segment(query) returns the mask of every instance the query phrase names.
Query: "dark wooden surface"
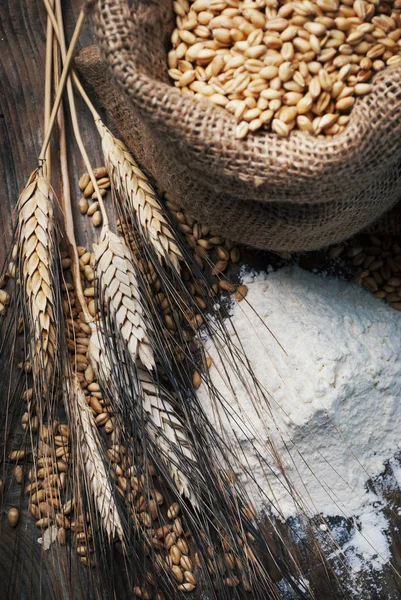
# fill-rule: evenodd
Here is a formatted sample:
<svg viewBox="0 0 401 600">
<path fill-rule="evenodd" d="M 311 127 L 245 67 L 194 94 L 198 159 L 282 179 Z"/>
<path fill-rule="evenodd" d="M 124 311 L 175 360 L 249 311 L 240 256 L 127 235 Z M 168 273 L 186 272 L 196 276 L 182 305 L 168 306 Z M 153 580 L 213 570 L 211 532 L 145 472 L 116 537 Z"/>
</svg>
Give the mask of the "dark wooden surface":
<svg viewBox="0 0 401 600">
<path fill-rule="evenodd" d="M 0 256 L 4 258 L 4 251 L 11 238 L 11 229 L 12 215 L 19 193 L 36 164 L 36 158 L 40 150 L 43 139 L 43 112 L 45 32 L 46 28 L 46 14 L 41 0 L 1 0 L 0 5 L 0 179 L 1 183 L 0 226 L 2 233 L 2 242 L 0 246 Z M 76 98 L 80 120 L 81 132 L 93 164 L 102 164 L 101 150 L 91 118 L 79 98 Z M 67 30 L 71 35 L 81 4 L 81 0 L 63 0 L 63 8 Z M 80 174 L 84 171 L 83 163 L 73 142 L 74 152 L 70 153 L 70 171 L 75 183 L 72 187 L 73 198 L 77 198 L 79 191 L 76 185 Z M 94 234 L 88 229 L 85 219 L 77 219 L 79 237 L 82 243 L 92 240 Z M 87 45 L 93 43 L 93 37 L 89 26 L 85 26 L 79 45 Z M 70 130 L 69 137 L 72 142 L 72 134 Z"/>
<path fill-rule="evenodd" d="M 45 11 L 40 0 L 0 0 L 0 256 L 2 262 L 11 239 L 13 212 L 19 193 L 36 164 L 36 158 L 41 146 L 43 135 L 42 115 L 45 35 Z M 90 572 L 76 563 L 75 553 L 66 549 L 43 552 L 38 539 L 41 535 L 32 518 L 26 511 L 26 497 L 16 483 L 7 492 L 7 499 L 0 522 L 0 599 L 21 599 L 67 600 L 89 597 Z M 387 568 L 383 573 L 382 592 L 374 591 L 375 573 L 366 578 L 362 600 L 395 600 L 401 597 L 398 578 Z M 82 103 L 77 99 L 82 134 L 94 166 L 102 163 L 99 143 L 90 117 Z M 317 600 L 331 600 L 333 596 L 322 569 L 316 569 L 307 576 L 315 582 Z M 70 152 L 70 171 L 72 184 L 73 200 L 79 199 L 77 181 L 84 168 L 74 144 L 74 151 Z M 115 592 L 98 590 L 98 595 L 107 598 L 133 598 L 132 593 L 126 587 L 119 574 L 118 563 L 120 559 L 116 558 Z M 86 246 L 93 240 L 94 234 L 88 219 L 84 219 L 75 208 L 78 242 Z M 400 520 L 390 516 L 394 564 L 398 569 L 401 565 L 401 545 L 399 541 Z M 63 0 L 63 7 L 68 30 L 70 35 L 81 4 L 81 0 Z M 12 505 L 22 507 L 21 521 L 16 529 L 11 529 L 6 522 L 6 510 Z M 247 259 L 260 266 L 266 264 L 266 257 L 260 253 L 256 255 L 249 253 Z M 386 490 L 394 508 L 401 506 L 400 493 Z M 81 46 L 94 43 L 90 29 L 86 27 L 81 38 Z M 5 380 L 0 375 L 0 408 L 5 396 Z M 315 255 L 303 259 L 306 265 L 320 259 Z M 56 193 L 60 189 L 55 183 Z"/>
<path fill-rule="evenodd" d="M 46 13 L 41 0 L 1 0 L 0 5 L 0 240 L 0 258 L 1 264 L 11 241 L 14 210 L 19 194 L 30 174 L 35 167 L 43 139 L 43 96 L 44 88 Z M 54 543 L 48 552 L 44 552 L 38 540 L 41 536 L 40 530 L 35 527 L 35 521 L 26 511 L 26 495 L 15 482 L 10 489 L 5 490 L 6 499 L 0 521 L 0 599 L 66 599 L 89 598 L 89 572 L 76 562 L 76 552 L 58 548 L 56 553 Z M 90 117 L 78 97 L 77 102 L 82 135 L 94 166 L 102 164 L 100 146 Z M 73 149 L 69 154 L 73 202 L 79 199 L 78 179 L 84 168 L 69 128 L 69 140 Z M 81 0 L 63 0 L 63 8 L 68 34 L 71 35 L 81 4 Z M 87 245 L 92 241 L 94 233 L 88 219 L 84 219 L 76 208 L 77 235 L 81 244 Z M 13 529 L 7 524 L 6 511 L 11 506 L 21 507 L 21 520 L 17 528 Z M 80 46 L 94 43 L 90 29 L 86 26 L 81 37 Z M 6 382 L 4 377 L 0 377 L 0 405 L 6 400 Z M 58 167 L 54 162 L 55 177 L 53 181 L 57 195 L 61 191 L 57 183 Z"/>
</svg>

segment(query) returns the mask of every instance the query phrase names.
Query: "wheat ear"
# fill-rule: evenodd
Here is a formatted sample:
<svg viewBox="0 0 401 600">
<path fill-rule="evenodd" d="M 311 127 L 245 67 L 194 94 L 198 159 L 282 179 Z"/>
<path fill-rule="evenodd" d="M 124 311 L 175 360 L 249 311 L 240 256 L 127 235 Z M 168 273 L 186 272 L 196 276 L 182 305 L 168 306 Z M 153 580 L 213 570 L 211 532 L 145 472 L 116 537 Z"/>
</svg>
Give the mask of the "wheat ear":
<svg viewBox="0 0 401 600">
<path fill-rule="evenodd" d="M 19 251 L 19 274 L 25 294 L 26 306 L 23 311 L 27 319 L 27 329 L 29 333 L 29 351 L 35 380 L 45 391 L 54 374 L 56 351 L 56 300 L 54 292 L 57 288 L 55 276 L 56 237 L 53 215 L 53 196 L 51 187 L 47 179 L 42 175 L 43 163 L 46 158 L 48 146 L 61 101 L 64 88 L 76 45 L 85 20 L 86 10 L 85 5 L 78 17 L 69 48 L 67 53 L 56 96 L 51 113 L 46 115 L 46 132 L 39 158 L 40 170 L 35 170 L 31 175 L 18 201 L 18 225 L 17 244 Z"/>
<path fill-rule="evenodd" d="M 124 342 L 134 362 L 138 358 L 146 368 L 152 369 L 155 364 L 153 353 L 147 336 L 142 305 L 138 300 L 139 296 L 138 284 L 131 258 L 131 253 L 124 241 L 108 229 L 104 228 L 98 245 L 95 250 L 95 257 L 96 271 L 98 283 L 101 288 L 101 294 L 106 304 L 111 319 L 115 320 L 116 327 Z"/>
<path fill-rule="evenodd" d="M 136 226 L 142 235 L 152 246 L 159 260 L 164 261 L 180 272 L 179 261 L 184 259 L 176 241 L 176 235 L 168 220 L 164 215 L 162 206 L 158 197 L 150 182 L 124 144 L 121 140 L 117 139 L 105 125 L 93 105 L 74 71 L 72 71 L 72 77 L 81 96 L 88 107 L 94 119 L 102 141 L 102 148 L 106 166 L 115 191 L 118 195 L 124 209 L 131 220 L 132 224 Z"/>
<path fill-rule="evenodd" d="M 88 486 L 100 516 L 102 524 L 110 540 L 117 535 L 122 541 L 124 538 L 123 527 L 120 519 L 110 483 L 105 466 L 101 458 L 101 446 L 98 432 L 93 423 L 93 418 L 85 397 L 75 374 L 72 378 L 72 396 L 75 407 L 73 411 L 75 419 L 78 450 L 82 458 L 81 463 L 84 467 Z"/>
<path fill-rule="evenodd" d="M 193 505 L 197 505 L 190 483 L 187 477 L 179 467 L 177 463 L 177 453 L 174 449 L 178 449 L 182 459 L 187 459 L 192 463 L 191 468 L 195 474 L 196 469 L 193 469 L 195 461 L 192 451 L 185 432 L 185 428 L 178 418 L 176 412 L 168 400 L 166 395 L 162 393 L 158 386 L 154 383 L 149 375 L 142 369 L 138 369 L 138 377 L 143 394 L 143 406 L 144 410 L 150 417 L 147 426 L 148 433 L 157 447 L 161 450 L 163 459 L 168 466 L 172 477 L 180 494 L 190 499 Z"/>
<path fill-rule="evenodd" d="M 149 373 L 145 370 L 138 359 L 132 375 L 134 379 L 133 386 L 129 384 L 126 368 L 113 359 L 116 353 L 107 351 L 107 339 L 99 323 L 91 322 L 90 326 L 92 330 L 89 347 L 89 356 L 92 366 L 101 385 L 110 399 L 115 414 L 121 414 L 120 404 L 122 397 L 128 395 L 129 403 L 136 415 L 138 423 L 145 422 L 147 436 L 152 442 L 161 459 L 168 468 L 171 476 L 176 485 L 179 492 L 190 500 L 195 507 L 197 503 L 191 485 L 185 473 L 189 469 L 181 463 L 188 460 L 192 462 L 192 469 L 195 462 L 190 443 L 185 434 L 185 426 L 178 418 L 172 404 L 168 398 L 168 394 L 162 390 L 153 380 Z"/>
<path fill-rule="evenodd" d="M 24 292 L 26 305 L 24 311 L 28 319 L 27 326 L 29 334 L 29 350 L 35 381 L 41 381 L 43 389 L 53 376 L 56 351 L 56 342 L 55 317 L 56 313 L 54 292 L 57 288 L 55 273 L 56 235 L 53 214 L 53 197 L 51 188 L 48 182 L 38 171 L 34 171 L 20 197 L 18 203 L 18 230 L 19 266 L 20 277 Z"/>
<path fill-rule="evenodd" d="M 106 166 L 114 188 L 123 204 L 124 209 L 147 241 L 151 243 L 159 259 L 164 259 L 167 264 L 171 264 L 179 272 L 179 260 L 183 258 L 175 240 L 175 234 L 168 221 L 163 214 L 161 204 L 147 178 L 123 143 L 115 137 L 98 117 L 96 123 L 102 142 L 102 147 Z"/>
</svg>

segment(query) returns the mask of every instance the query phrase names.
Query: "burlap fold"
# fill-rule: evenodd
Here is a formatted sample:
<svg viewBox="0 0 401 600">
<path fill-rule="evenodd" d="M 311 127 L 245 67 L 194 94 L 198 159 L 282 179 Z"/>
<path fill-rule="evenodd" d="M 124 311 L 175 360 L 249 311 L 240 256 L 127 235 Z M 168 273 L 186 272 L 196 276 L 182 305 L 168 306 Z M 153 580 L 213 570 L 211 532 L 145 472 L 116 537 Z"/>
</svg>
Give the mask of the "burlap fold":
<svg viewBox="0 0 401 600">
<path fill-rule="evenodd" d="M 217 232 L 249 245 L 276 250 L 310 250 L 340 241 L 369 226 L 395 205 L 401 194 L 401 66 L 392 66 L 374 77 L 374 90 L 368 97 L 357 100 L 348 126 L 342 134 L 330 140 L 295 131 L 286 139 L 269 132 L 255 133 L 240 141 L 234 138 L 235 118 L 223 109 L 182 94 L 168 81 L 166 55 L 173 22 L 172 0 L 98 0 L 93 15 L 97 39 L 118 91 L 110 87 L 99 60 L 88 51 L 77 58 L 80 68 L 99 94 L 119 129 L 143 166 L 167 193 L 194 216 Z"/>
</svg>

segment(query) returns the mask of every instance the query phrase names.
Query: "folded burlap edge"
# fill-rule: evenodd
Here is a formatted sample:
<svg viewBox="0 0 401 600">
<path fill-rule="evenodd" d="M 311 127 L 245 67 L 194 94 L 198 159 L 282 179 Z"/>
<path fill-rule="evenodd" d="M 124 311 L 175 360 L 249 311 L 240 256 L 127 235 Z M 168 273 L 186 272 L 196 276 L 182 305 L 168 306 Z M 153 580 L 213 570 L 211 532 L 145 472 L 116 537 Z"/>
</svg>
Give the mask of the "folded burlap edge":
<svg viewBox="0 0 401 600">
<path fill-rule="evenodd" d="M 94 101 L 100 104 L 107 112 L 108 116 L 127 145 L 134 153 L 137 160 L 146 171 L 160 192 L 164 191 L 163 185 L 153 179 L 152 160 L 157 160 L 158 149 L 150 137 L 145 141 L 144 136 L 136 136 L 135 133 L 140 125 L 138 118 L 134 110 L 120 90 L 114 85 L 106 62 L 101 57 L 100 49 L 95 45 L 81 49 L 75 58 L 75 65 L 82 76 L 92 89 L 95 95 Z M 398 202 L 395 206 L 368 227 L 366 231 L 377 233 L 401 234 L 401 202 Z M 239 230 L 236 241 L 252 246 L 263 247 L 275 250 L 288 249 L 275 245 L 260 244 L 251 239 L 244 239 Z M 356 229 L 345 236 L 336 236 L 328 229 L 327 234 L 327 245 L 340 242 L 358 232 Z M 190 201 L 184 207 L 192 216 L 207 223 L 208 219 L 207 214 L 201 214 L 197 211 L 192 212 Z M 244 219 L 252 217 L 247 210 L 248 206 L 245 202 L 242 211 Z M 316 249 L 323 244 L 319 244 L 309 247 L 291 249 L 309 250 Z M 224 229 L 225 224 L 223 218 L 222 223 L 224 234 L 229 235 Z M 255 216 L 255 228 L 257 227 Z M 242 212 L 239 207 L 238 213 Z"/>
<path fill-rule="evenodd" d="M 97 40 L 115 82 L 137 112 L 142 122 L 174 151 L 174 163 L 190 168 L 193 175 L 207 187 L 245 202 L 302 204 L 300 205 L 331 203 L 340 198 L 358 196 L 362 189 L 377 185 L 377 181 L 387 176 L 389 168 L 401 161 L 400 129 L 401 125 L 401 66 L 394 65 L 376 74 L 372 80 L 374 88 L 371 94 L 356 101 L 349 124 L 343 133 L 329 139 L 307 135 L 297 130 L 285 138 L 268 131 L 260 131 L 242 140 L 235 140 L 235 118 L 222 108 L 181 93 L 168 82 L 164 43 L 167 39 L 172 13 L 171 0 L 98 0 L 92 18 Z"/>
</svg>

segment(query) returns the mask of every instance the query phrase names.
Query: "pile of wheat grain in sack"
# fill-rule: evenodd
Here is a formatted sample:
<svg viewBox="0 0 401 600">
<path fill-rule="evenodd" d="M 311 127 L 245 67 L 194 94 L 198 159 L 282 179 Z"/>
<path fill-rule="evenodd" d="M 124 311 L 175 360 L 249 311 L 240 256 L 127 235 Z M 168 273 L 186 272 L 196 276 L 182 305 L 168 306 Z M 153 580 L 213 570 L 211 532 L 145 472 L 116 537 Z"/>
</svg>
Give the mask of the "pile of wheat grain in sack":
<svg viewBox="0 0 401 600">
<path fill-rule="evenodd" d="M 401 84 L 399 8 L 397 3 L 340 2 L 335 0 L 290 3 L 240 0 L 182 0 L 172 3 L 168 0 L 150 4 L 141 0 L 113 2 L 99 1 L 94 6 L 93 21 L 100 48 L 85 48 L 77 58 L 77 66 L 96 91 L 117 126 L 122 125 L 128 145 L 142 157 L 142 163 L 165 192 L 206 226 L 241 243 L 280 251 L 311 250 L 339 242 L 368 227 L 387 233 L 400 231 L 399 209 L 384 218 L 399 200 L 400 108 L 398 97 Z"/>
</svg>

